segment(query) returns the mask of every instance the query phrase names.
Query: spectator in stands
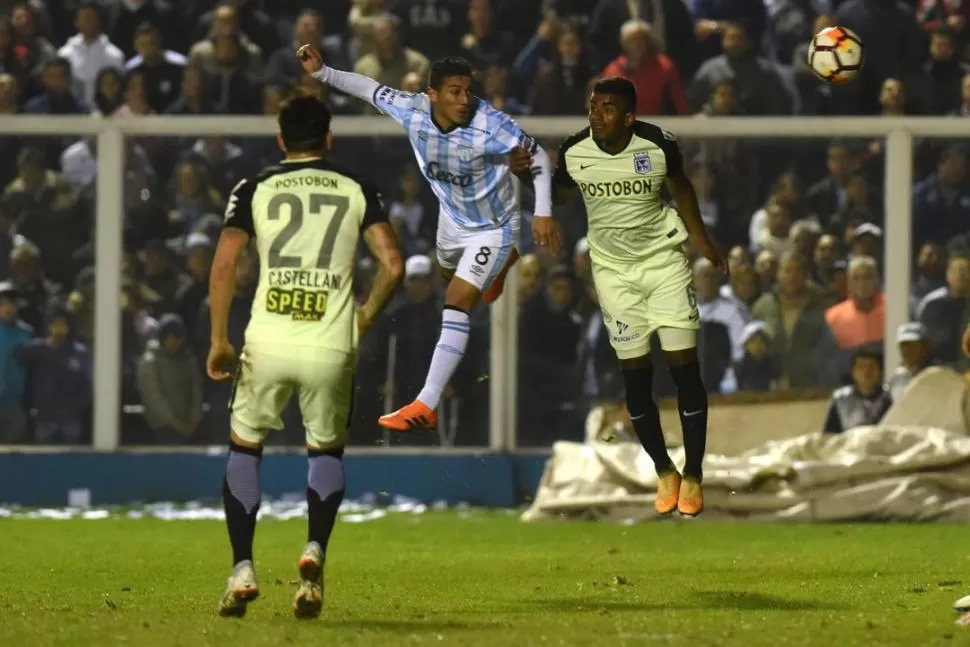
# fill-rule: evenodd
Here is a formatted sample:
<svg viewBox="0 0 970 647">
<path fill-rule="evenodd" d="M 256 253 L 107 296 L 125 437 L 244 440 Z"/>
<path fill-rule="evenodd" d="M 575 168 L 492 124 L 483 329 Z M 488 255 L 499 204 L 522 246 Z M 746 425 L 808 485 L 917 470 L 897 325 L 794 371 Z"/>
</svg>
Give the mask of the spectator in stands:
<svg viewBox="0 0 970 647">
<path fill-rule="evenodd" d="M 161 33 L 154 25 L 146 23 L 139 26 L 135 36 L 135 48 L 138 54 L 127 62 L 125 68 L 129 74 L 134 72 L 142 74 L 145 80 L 148 103 L 155 113 L 163 113 L 173 104 L 178 97 L 187 60 L 185 56 L 172 50 L 164 49 Z"/>
<path fill-rule="evenodd" d="M 184 157 L 201 163 L 206 170 L 206 175 L 209 181 L 221 196 L 227 196 L 236 184 L 239 178 L 244 176 L 248 169 L 247 162 L 244 157 L 243 149 L 222 136 L 209 136 L 196 141 L 189 151 L 185 152 Z"/>
<path fill-rule="evenodd" d="M 771 336 L 765 324 L 760 321 L 752 321 L 745 326 L 741 335 L 742 357 L 734 362 L 733 371 L 737 392 L 765 392 L 775 390 L 782 376 L 781 367 L 774 349 Z"/>
<path fill-rule="evenodd" d="M 965 150 L 956 144 L 947 148 L 941 155 L 936 172 L 917 184 L 913 192 L 914 246 L 920 246 L 928 242 L 946 244 L 950 239 L 967 233 L 970 229 L 970 190 L 966 184 L 967 156 Z"/>
<path fill-rule="evenodd" d="M 824 315 L 829 335 L 820 346 L 830 358 L 826 364 L 829 371 L 826 378 L 828 384 L 840 380 L 843 370 L 849 366 L 845 360 L 856 349 L 865 348 L 880 351 L 884 336 L 885 314 L 885 299 L 880 287 L 879 271 L 875 259 L 859 255 L 850 260 L 848 268 L 848 298 L 828 309 Z"/>
<path fill-rule="evenodd" d="M 209 98 L 207 90 L 208 83 L 206 73 L 202 65 L 189 63 L 184 70 L 180 87 L 180 94 L 173 104 L 168 107 L 166 113 L 172 115 L 201 115 L 215 113 L 215 107 Z"/>
<path fill-rule="evenodd" d="M 883 247 L 883 232 L 881 228 L 871 223 L 867 222 L 854 228 L 848 240 L 849 246 L 849 252 L 848 257 L 850 260 L 855 257 L 870 257 L 874 259 L 880 264 Z"/>
<path fill-rule="evenodd" d="M 510 115 L 522 115 L 529 113 L 529 107 L 520 103 L 509 95 L 508 80 L 508 73 L 506 68 L 493 66 L 485 70 L 484 77 L 483 98 L 496 108 Z"/>
<path fill-rule="evenodd" d="M 28 5 L 22 3 L 15 6 L 11 14 L 10 23 L 12 30 L 11 39 L 7 46 L 8 53 L 5 57 L 5 71 L 14 75 L 24 90 L 24 96 L 31 96 L 40 89 L 38 83 L 48 64 L 56 58 L 56 50 L 47 39 L 37 34 L 34 16 Z"/>
<path fill-rule="evenodd" d="M 348 69 L 348 63 L 343 52 L 339 36 L 325 35 L 322 18 L 316 10 L 305 10 L 299 16 L 296 23 L 292 42 L 276 50 L 269 59 L 266 71 L 265 78 L 275 83 L 285 82 L 295 84 L 303 75 L 302 65 L 293 53 L 304 45 L 313 45 L 321 54 L 326 65 L 338 69 Z"/>
<path fill-rule="evenodd" d="M 374 35 L 375 26 L 383 12 L 384 0 L 354 0 L 354 4 L 348 17 L 348 22 L 353 32 L 354 37 L 350 47 L 351 59 L 355 60 L 376 52 L 376 45 Z"/>
<path fill-rule="evenodd" d="M 767 21 L 766 7 L 760 2 L 750 2 L 746 0 L 698 0 L 692 4 L 695 23 L 695 31 L 701 56 L 706 59 L 715 57 L 728 49 L 718 37 L 723 35 L 733 24 L 742 24 L 749 35 L 754 50 L 760 51 Z"/>
<path fill-rule="evenodd" d="M 877 425 L 892 405 L 892 397 L 888 387 L 883 382 L 883 364 L 881 355 L 872 351 L 857 350 L 851 358 L 851 372 L 852 384 L 837 389 L 833 395 L 823 427 L 823 433 L 839 434 L 857 427 Z"/>
<path fill-rule="evenodd" d="M 934 357 L 945 363 L 955 363 L 960 357 L 960 343 L 967 320 L 968 306 L 970 306 L 970 258 L 963 256 L 951 256 L 948 262 L 945 279 L 946 285 L 929 293 L 921 300 L 916 309 L 916 319 L 925 326 L 928 332 L 927 340 L 931 345 Z"/>
<path fill-rule="evenodd" d="M 762 294 L 757 274 L 752 265 L 745 264 L 738 267 L 730 272 L 729 283 L 722 287 L 721 294 L 724 298 L 730 299 L 739 306 L 747 318 L 751 319 L 751 309 Z"/>
<path fill-rule="evenodd" d="M 721 324 L 727 329 L 732 348 L 732 355 L 735 360 L 740 359 L 743 354 L 742 334 L 750 318 L 746 308 L 737 301 L 723 297 L 719 292 L 717 270 L 710 261 L 705 258 L 699 258 L 694 262 L 693 271 L 697 306 L 701 322 L 712 322 Z"/>
<path fill-rule="evenodd" d="M 433 219 L 428 217 L 427 207 L 420 198 L 422 178 L 416 165 L 409 165 L 400 177 L 398 197 L 390 204 L 389 217 L 405 253 L 408 257 L 428 254 L 432 245 L 430 241 L 433 240 Z"/>
<path fill-rule="evenodd" d="M 705 61 L 696 73 L 690 88 L 691 102 L 696 110 L 709 100 L 715 87 L 729 79 L 736 85 L 738 104 L 742 113 L 753 115 L 776 114 L 792 114 L 794 100 L 793 93 L 783 82 L 778 72 L 769 61 L 759 56 L 756 44 L 752 43 L 744 26 L 735 22 L 724 26 L 722 40 L 725 53 Z"/>
<path fill-rule="evenodd" d="M 468 3 L 464 0 L 396 0 L 390 8 L 397 19 L 394 30 L 400 32 L 400 41 L 408 51 L 423 52 L 431 61 L 461 53 L 461 38 L 467 31 L 467 13 Z M 373 29 L 376 53 L 387 47 L 380 42 L 387 37 L 382 36 L 380 32 L 387 29 L 383 16 L 375 22 Z M 365 54 L 361 60 L 368 59 L 370 55 Z"/>
<path fill-rule="evenodd" d="M 124 103 L 118 110 L 116 114 L 120 116 L 145 116 L 155 114 L 148 98 L 147 80 L 144 71 L 130 71 L 126 78 L 124 94 Z"/>
<path fill-rule="evenodd" d="M 758 276 L 760 289 L 763 294 L 772 291 L 776 284 L 778 274 L 779 262 L 778 256 L 773 252 L 769 250 L 764 250 L 757 254 L 755 262 L 755 270 Z"/>
<path fill-rule="evenodd" d="M 26 419 L 23 407 L 25 399 L 25 372 L 22 364 L 15 359 L 15 353 L 33 337 L 33 329 L 18 318 L 16 291 L 12 283 L 5 281 L 0 284 L 0 444 L 18 444 L 23 442 L 26 428 Z"/>
<path fill-rule="evenodd" d="M 25 112 L 36 114 L 73 115 L 89 114 L 90 110 L 84 102 L 73 94 L 71 81 L 72 75 L 70 62 L 62 58 L 56 58 L 47 63 L 43 73 L 43 92 L 29 100 L 25 107 Z"/>
<path fill-rule="evenodd" d="M 257 114 L 260 108 L 260 94 L 255 75 L 244 67 L 244 61 L 239 55 L 239 43 L 235 38 L 225 35 L 213 36 L 213 59 L 211 95 L 218 112 L 229 114 Z"/>
<path fill-rule="evenodd" d="M 92 368 L 90 355 L 83 345 L 72 338 L 70 314 L 60 307 L 51 311 L 47 318 L 47 337 L 32 340 L 15 351 L 15 357 L 26 367 L 30 382 L 30 399 L 32 407 L 36 412 L 35 435 L 37 444 L 81 444 L 84 427 L 89 420 L 92 395 Z"/>
<path fill-rule="evenodd" d="M 759 252 L 763 250 L 768 250 L 779 256 L 794 249 L 790 236 L 792 221 L 791 207 L 788 203 L 777 199 L 770 199 L 766 207 L 766 227 L 755 244 L 754 251 Z"/>
<path fill-rule="evenodd" d="M 157 307 L 159 312 L 171 312 L 176 309 L 178 301 L 177 296 L 190 282 L 188 278 L 175 263 L 172 252 L 163 241 L 155 239 L 149 242 L 140 255 L 141 269 L 141 275 L 146 286 L 160 296 L 161 300 Z"/>
<path fill-rule="evenodd" d="M 151 342 L 138 364 L 137 379 L 138 390 L 145 408 L 144 415 L 153 431 L 153 439 L 156 444 L 173 445 L 189 443 L 193 440 L 203 416 L 203 400 L 202 379 L 199 369 L 199 362 L 186 342 L 186 328 L 180 316 L 166 313 L 159 321 L 158 339 Z"/>
<path fill-rule="evenodd" d="M 118 69 L 124 69 L 125 57 L 121 50 L 113 44 L 102 31 L 98 5 L 90 0 L 81 3 L 76 10 L 75 26 L 78 33 L 67 41 L 56 54 L 70 63 L 74 83 L 73 90 L 74 95 L 82 99 L 89 105 L 93 105 L 97 87 L 96 81 L 101 70 L 108 67 Z"/>
<path fill-rule="evenodd" d="M 925 89 L 924 110 L 927 114 L 942 115 L 959 108 L 961 102 L 961 86 L 963 77 L 970 71 L 970 66 L 958 56 L 958 45 L 955 32 L 946 27 L 933 32 L 930 40 L 929 59 L 922 65 L 922 85 Z"/>
<path fill-rule="evenodd" d="M 844 202 L 835 212 L 826 215 L 827 231 L 842 231 L 854 221 L 861 221 L 865 223 L 882 222 L 882 210 L 872 198 L 868 182 L 864 173 L 858 170 L 853 170 L 848 174 L 844 194 Z"/>
<path fill-rule="evenodd" d="M 104 30 L 123 52 L 127 60 L 136 54 L 134 47 L 136 31 L 140 25 L 147 23 L 154 25 L 161 33 L 163 41 L 176 51 L 184 51 L 188 44 L 187 39 L 188 34 L 186 29 L 175 22 L 176 17 L 169 2 L 165 0 L 103 0 Z"/>
<path fill-rule="evenodd" d="M 906 92 L 906 89 L 902 81 L 890 78 L 883 81 L 879 93 L 880 115 L 885 117 L 904 116 L 914 111 L 910 107 L 910 102 Z M 879 142 L 879 148 L 881 151 L 881 142 Z"/>
<path fill-rule="evenodd" d="M 631 20 L 624 24 L 620 33 L 621 46 L 623 54 L 609 63 L 602 72 L 603 77 L 616 76 L 626 78 L 633 82 L 637 90 L 637 114 L 642 116 L 687 114 L 688 108 L 681 80 L 676 68 L 670 59 L 659 52 L 649 24 L 641 20 Z"/>
<path fill-rule="evenodd" d="M 943 245 L 932 243 L 926 243 L 921 247 L 917 259 L 916 272 L 910 294 L 911 310 L 915 313 L 919 303 L 927 295 L 935 290 L 945 287 L 946 283 L 945 279 L 947 264 L 947 250 Z"/>
<path fill-rule="evenodd" d="M 108 117 L 114 114 L 123 104 L 123 96 L 124 78 L 119 70 L 110 67 L 102 69 L 98 74 L 95 82 L 96 88 L 92 106 L 95 114 L 104 117 Z"/>
<path fill-rule="evenodd" d="M 782 371 L 781 388 L 802 388 L 818 386 L 820 382 L 816 369 L 816 359 L 817 347 L 825 331 L 825 303 L 821 295 L 809 288 L 807 268 L 804 259 L 793 253 L 786 253 L 778 266 L 777 290 L 763 293 L 752 309 L 752 318 L 763 322 L 772 341 L 772 352 L 778 357 Z"/>
<path fill-rule="evenodd" d="M 59 293 L 59 287 L 44 277 L 40 254 L 36 246 L 30 243 L 24 243 L 17 246 L 10 254 L 10 278 L 18 297 L 19 317 L 36 332 L 42 330 L 49 308 L 54 304 Z"/>
<path fill-rule="evenodd" d="M 394 88 L 407 73 L 414 72 L 426 79 L 429 69 L 429 60 L 420 51 L 401 46 L 399 31 L 400 20 L 393 16 L 383 16 L 376 25 L 374 33 L 377 47 L 377 51 L 358 60 L 354 68 L 355 72 L 372 78 L 384 85 Z M 364 112 L 375 112 L 370 105 L 364 105 Z"/>
<path fill-rule="evenodd" d="M 908 385 L 918 374 L 928 367 L 933 364 L 932 350 L 928 340 L 928 331 L 923 324 L 916 322 L 911 322 L 898 327 L 896 340 L 900 351 L 901 365 L 893 372 L 888 381 L 889 390 L 894 401 L 898 401 Z"/>
<path fill-rule="evenodd" d="M 833 141 L 828 147 L 826 160 L 827 176 L 809 188 L 805 197 L 806 206 L 809 215 L 815 217 L 827 231 L 831 225 L 832 215 L 842 211 L 847 202 L 846 190 L 851 174 L 852 169 L 849 158 L 849 151 L 847 145 L 841 142 Z"/>
<path fill-rule="evenodd" d="M 960 0 L 919 0 L 916 17 L 923 30 L 931 34 L 943 29 L 951 31 L 954 35 L 960 48 L 967 44 L 967 25 L 970 20 L 970 6 Z"/>
<path fill-rule="evenodd" d="M 467 17 L 468 30 L 462 39 L 463 56 L 468 59 L 477 70 L 484 70 L 490 67 L 504 67 L 511 64 L 515 56 L 515 39 L 512 34 L 495 26 L 491 0 L 469 0 Z"/>
<path fill-rule="evenodd" d="M 208 281 L 214 248 L 213 242 L 206 234 L 195 232 L 187 236 L 184 257 L 184 267 L 185 273 L 189 280 L 182 285 L 176 295 L 177 311 L 185 325 L 186 330 L 193 331 L 197 329 L 197 318 L 203 303 L 208 295 Z"/>
<path fill-rule="evenodd" d="M 841 247 L 841 242 L 837 236 L 830 234 L 824 234 L 817 240 L 813 254 L 813 262 L 815 270 L 815 278 L 820 285 L 825 286 L 830 283 L 836 264 L 842 257 Z"/>
<path fill-rule="evenodd" d="M 195 40 L 203 40 L 221 20 L 227 20 L 231 11 L 231 19 L 236 25 L 234 30 L 239 32 L 243 40 L 254 42 L 260 52 L 268 55 L 276 50 L 280 44 L 272 18 L 259 8 L 258 3 L 250 0 L 221 0 L 216 8 L 200 18 L 195 34 Z M 332 2 L 325 4 L 340 4 Z"/>
<path fill-rule="evenodd" d="M 699 62 L 693 20 L 686 3 L 679 0 L 651 0 L 631 2 L 627 0 L 602 0 L 591 4 L 595 6 L 590 17 L 587 35 L 595 60 L 601 67 L 621 53 L 615 35 L 628 20 L 642 20 L 651 25 L 659 51 L 671 59 L 683 79 L 688 79 L 692 77 Z"/>
<path fill-rule="evenodd" d="M 219 57 L 216 51 L 217 41 L 227 39 L 235 45 L 232 57 L 234 69 L 246 72 L 254 78 L 259 78 L 262 72 L 262 50 L 245 34 L 240 32 L 236 10 L 230 4 L 222 4 L 216 10 L 207 37 L 194 44 L 189 53 L 189 61 L 201 63 L 209 74 L 216 75 L 224 68 L 226 55 L 225 51 Z M 223 45 L 224 49 L 229 46 Z"/>
<path fill-rule="evenodd" d="M 187 234 L 194 230 L 205 216 L 211 214 L 221 214 L 225 209 L 225 202 L 217 189 L 209 183 L 203 170 L 193 161 L 186 159 L 179 163 L 175 172 L 175 192 L 172 204 L 168 214 L 168 220 L 180 234 Z"/>
<path fill-rule="evenodd" d="M 787 203 L 790 207 L 793 218 L 804 216 L 803 211 L 800 207 L 802 200 L 802 193 L 801 184 L 796 174 L 792 171 L 785 171 L 775 180 L 768 198 L 763 206 L 754 213 L 749 224 L 748 235 L 753 247 L 760 238 L 767 225 L 767 204 L 773 199 Z"/>
<path fill-rule="evenodd" d="M 595 74 L 595 70 L 589 62 L 578 32 L 567 27 L 560 32 L 556 45 L 556 50 L 547 63 L 540 64 L 529 102 L 533 113 L 547 115 L 579 115 L 585 113 L 586 95 L 587 85 Z"/>
<path fill-rule="evenodd" d="M 580 345 L 578 363 L 583 393 L 586 401 L 581 409 L 583 413 L 588 412 L 597 403 L 606 400 L 621 400 L 624 389 L 620 364 L 610 342 L 610 335 L 603 318 L 594 284 L 590 281 L 585 284 L 586 299 L 590 305 L 583 328 L 583 334 Z"/>
</svg>

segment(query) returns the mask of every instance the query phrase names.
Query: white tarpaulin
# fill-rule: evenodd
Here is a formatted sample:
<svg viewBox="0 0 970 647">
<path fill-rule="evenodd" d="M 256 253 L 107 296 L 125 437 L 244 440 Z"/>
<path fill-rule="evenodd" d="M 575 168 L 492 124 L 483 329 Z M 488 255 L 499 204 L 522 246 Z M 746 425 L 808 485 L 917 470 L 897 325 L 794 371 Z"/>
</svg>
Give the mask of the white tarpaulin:
<svg viewBox="0 0 970 647">
<path fill-rule="evenodd" d="M 785 440 L 770 442 L 735 457 L 707 456 L 704 463 L 705 513 L 698 519 L 726 519 L 799 522 L 869 520 L 927 521 L 970 521 L 970 438 L 965 434 L 963 378 L 943 369 L 920 375 L 878 427 L 861 427 L 839 435 L 809 434 Z M 523 515 L 525 521 L 569 518 L 638 521 L 656 517 L 653 507 L 656 478 L 652 463 L 638 443 L 621 432 L 614 442 L 603 442 L 603 430 L 614 426 L 615 413 L 600 410 L 592 415 L 587 443 L 556 443 L 532 505 Z M 683 465 L 683 448 L 670 451 L 675 464 Z M 926 421 L 937 421 L 939 426 L 927 426 Z"/>
</svg>

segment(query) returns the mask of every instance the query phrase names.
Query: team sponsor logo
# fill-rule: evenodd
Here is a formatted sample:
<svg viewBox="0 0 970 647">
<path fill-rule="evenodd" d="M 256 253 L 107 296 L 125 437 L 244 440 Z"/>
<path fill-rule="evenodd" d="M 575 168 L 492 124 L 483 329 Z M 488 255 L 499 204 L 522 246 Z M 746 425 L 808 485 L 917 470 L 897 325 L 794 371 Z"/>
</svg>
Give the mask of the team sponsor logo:
<svg viewBox="0 0 970 647">
<path fill-rule="evenodd" d="M 653 193 L 653 181 L 646 179 L 638 179 L 634 180 L 626 180 L 610 182 L 582 183 L 578 184 L 584 196 L 588 198 L 610 198 L 649 194 Z"/>
<path fill-rule="evenodd" d="M 436 162 L 431 162 L 427 167 L 426 176 L 431 180 L 447 183 L 464 188 L 470 186 L 473 182 L 473 176 L 470 174 L 456 174 L 442 168 L 440 164 Z"/>
<path fill-rule="evenodd" d="M 485 272 L 485 268 L 479 265 L 472 265 L 469 269 L 470 273 L 474 275 L 479 277 L 484 276 Z"/>
<path fill-rule="evenodd" d="M 634 153 L 634 169 L 635 173 L 642 175 L 648 174 L 653 170 L 649 153 Z"/>
<path fill-rule="evenodd" d="M 324 291 L 305 290 L 298 288 L 283 289 L 274 287 L 267 290 L 266 305 L 266 310 L 271 313 L 289 317 L 294 321 L 320 321 L 325 314 L 328 300 L 328 292 Z"/>
</svg>

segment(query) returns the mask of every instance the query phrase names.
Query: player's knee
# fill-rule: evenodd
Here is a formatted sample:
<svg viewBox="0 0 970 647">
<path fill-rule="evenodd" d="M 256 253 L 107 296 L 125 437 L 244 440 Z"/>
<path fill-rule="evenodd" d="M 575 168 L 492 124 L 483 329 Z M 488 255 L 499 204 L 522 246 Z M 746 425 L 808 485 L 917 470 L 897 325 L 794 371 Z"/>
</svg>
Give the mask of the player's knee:
<svg viewBox="0 0 970 647">
<path fill-rule="evenodd" d="M 446 291 L 445 298 L 445 305 L 470 313 L 477 304 L 482 294 L 477 287 L 458 277 L 454 277 L 450 282 Z"/>
<path fill-rule="evenodd" d="M 657 333 L 664 356 L 669 366 L 681 365 L 697 361 L 697 331 L 690 329 L 664 327 L 659 329 Z"/>
</svg>

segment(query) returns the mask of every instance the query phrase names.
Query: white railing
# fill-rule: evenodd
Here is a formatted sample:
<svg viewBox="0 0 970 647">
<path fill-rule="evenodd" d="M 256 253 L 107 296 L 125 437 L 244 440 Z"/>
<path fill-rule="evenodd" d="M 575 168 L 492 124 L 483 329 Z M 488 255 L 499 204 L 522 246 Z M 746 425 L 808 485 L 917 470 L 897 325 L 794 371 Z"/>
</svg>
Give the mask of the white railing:
<svg viewBox="0 0 970 647">
<path fill-rule="evenodd" d="M 913 137 L 970 137 L 970 121 L 954 118 L 783 118 L 656 118 L 655 123 L 683 138 L 791 138 L 886 137 L 885 201 L 886 209 L 885 241 L 887 310 L 885 328 L 887 371 L 898 365 L 898 350 L 894 341 L 896 327 L 908 320 L 908 296 L 910 283 L 912 214 L 911 210 Z M 131 117 L 104 119 L 92 117 L 0 116 L 0 134 L 98 136 L 98 151 L 95 308 L 98 314 L 120 312 L 125 135 L 192 136 L 216 135 L 237 136 L 275 136 L 275 120 L 265 117 Z M 503 298 L 493 307 L 492 328 L 490 428 L 490 450 L 507 450 L 515 448 L 516 403 L 517 311 L 514 298 Z M 94 450 L 109 451 L 118 448 L 120 418 L 121 340 L 119 316 L 97 316 L 95 332 Z M 377 117 L 337 117 L 332 128 L 337 136 L 400 137 L 404 134 L 393 120 Z M 563 137 L 586 127 L 585 119 L 567 117 L 527 117 L 519 120 L 524 129 L 535 137 Z M 515 295 L 515 276 L 513 271 L 506 293 Z"/>
</svg>

